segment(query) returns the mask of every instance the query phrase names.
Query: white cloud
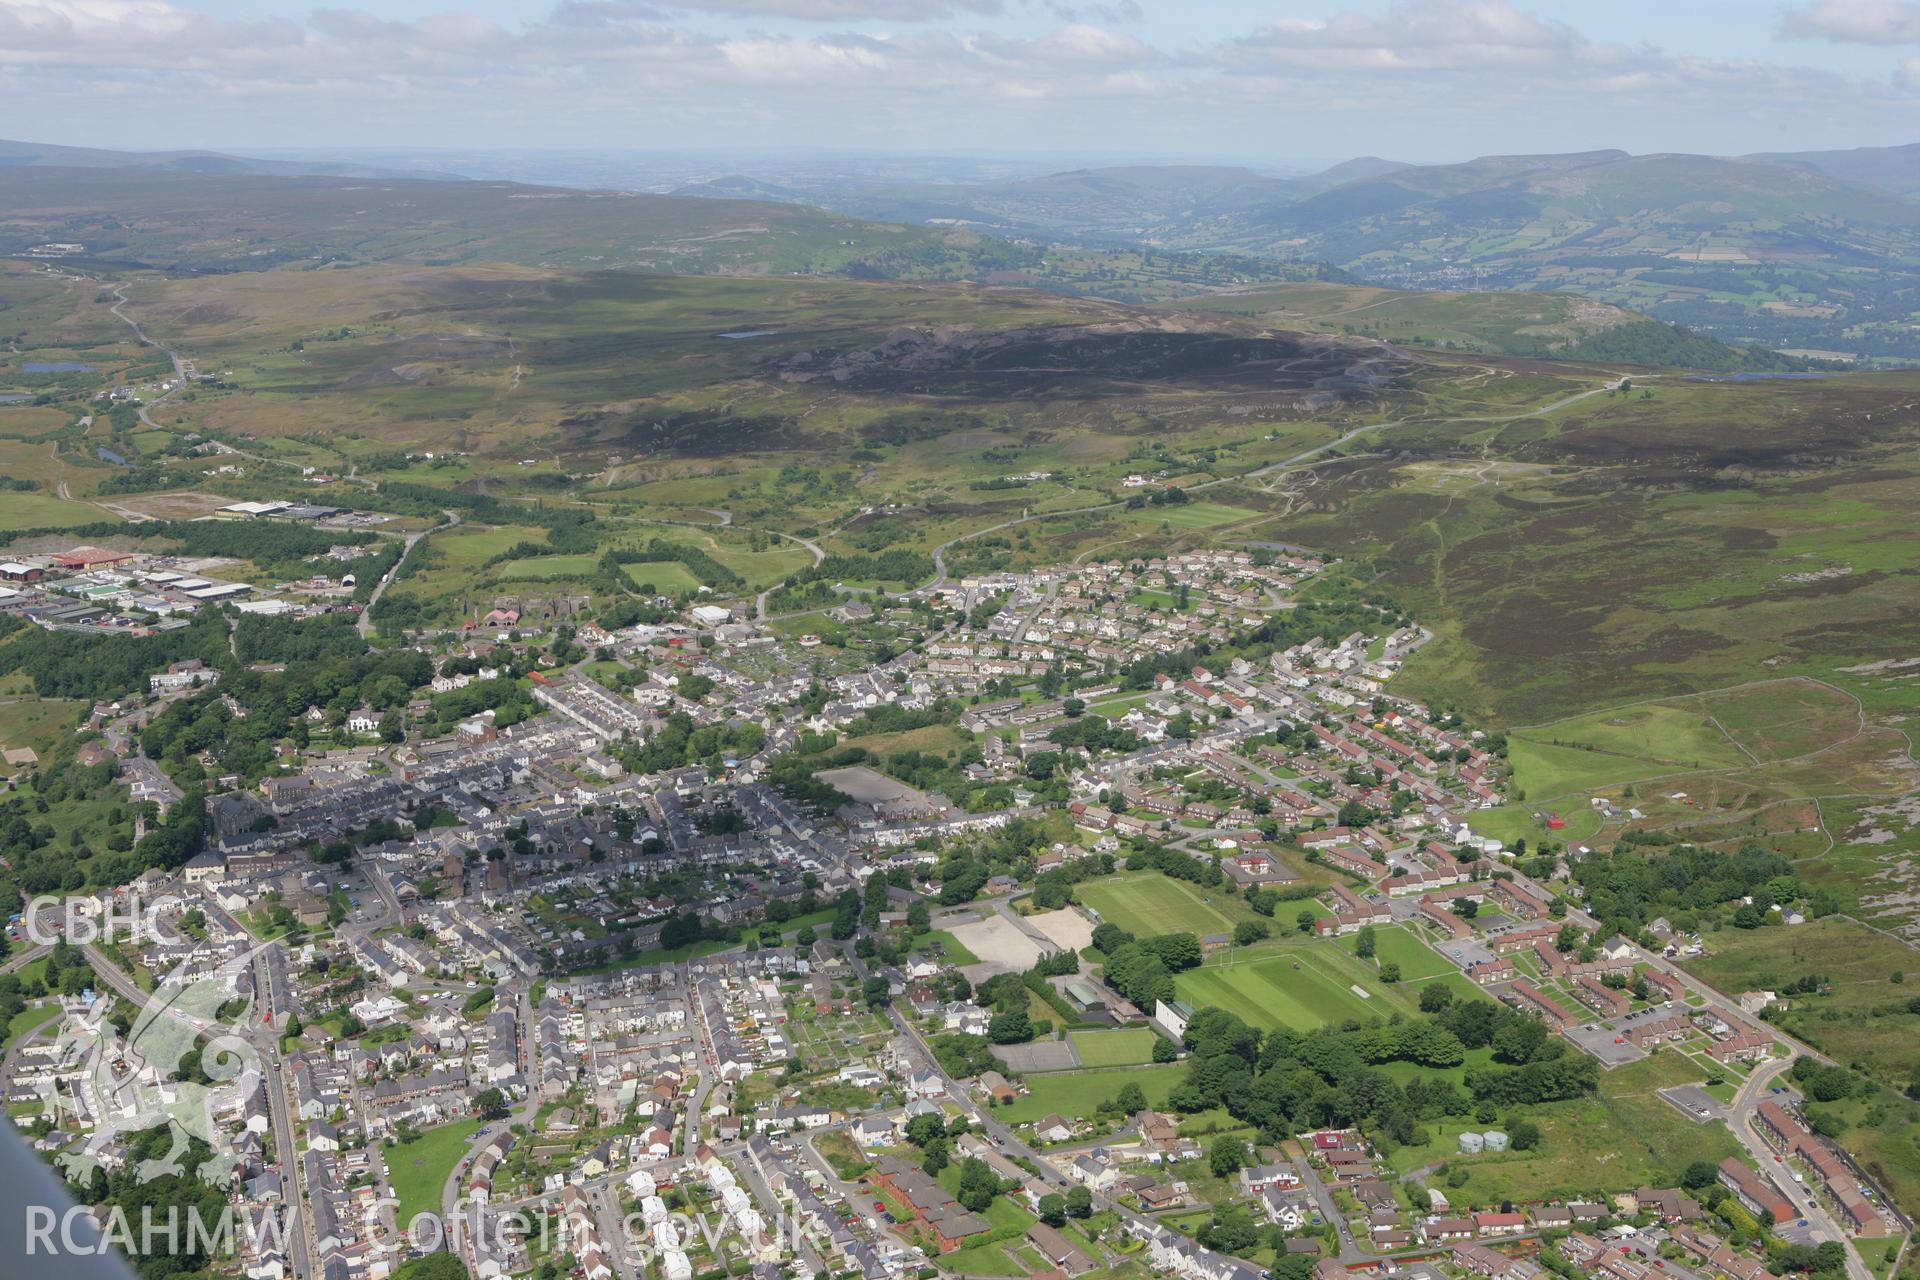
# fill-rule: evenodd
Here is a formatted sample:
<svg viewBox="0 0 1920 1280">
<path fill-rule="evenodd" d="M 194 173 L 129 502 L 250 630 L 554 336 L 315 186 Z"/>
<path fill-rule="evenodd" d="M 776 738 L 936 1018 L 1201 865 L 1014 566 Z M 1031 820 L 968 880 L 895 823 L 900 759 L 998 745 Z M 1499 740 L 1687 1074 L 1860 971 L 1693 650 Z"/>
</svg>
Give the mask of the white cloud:
<svg viewBox="0 0 1920 1280">
<path fill-rule="evenodd" d="M 1501 0 L 1399 0 L 1378 17 L 1345 10 L 1323 18 L 1281 19 L 1227 44 L 1224 53 L 1229 63 L 1248 68 L 1291 66 L 1342 72 L 1542 67 L 1572 60 L 1596 61 L 1620 58 L 1625 50 L 1596 45 L 1564 22 L 1544 20 Z"/>
<path fill-rule="evenodd" d="M 995 62 L 1016 65 L 1054 64 L 1063 68 L 1120 67 L 1147 68 L 1164 61 L 1162 56 L 1138 38 L 1086 23 L 1069 23 L 1043 36 L 1029 39 L 1012 39 L 991 35 L 975 37 L 968 42 L 970 48 Z"/>
<path fill-rule="evenodd" d="M 1000 0 L 669 0 L 675 8 L 706 13 L 756 17 L 773 17 L 818 22 L 839 22 L 877 20 L 900 22 L 922 22 L 968 14 L 993 16 L 1004 11 Z"/>
<path fill-rule="evenodd" d="M 1292 134 L 1270 139 L 1220 123 L 1311 113 L 1364 150 L 1389 150 L 1394 129 L 1419 127 L 1420 146 L 1448 152 L 1541 145 L 1557 129 L 1568 148 L 1629 142 L 1611 132 L 1616 111 L 1644 111 L 1656 147 L 1680 147 L 1725 121 L 1791 108 L 1841 121 L 1885 116 L 1868 110 L 1920 85 L 1920 58 L 1887 83 L 1866 86 L 1829 73 L 1595 41 L 1570 22 L 1522 6 L 1527 0 L 1403 0 L 1363 11 L 1359 0 L 1318 0 L 1319 16 L 1275 19 L 1231 37 L 1179 47 L 1125 29 L 1141 13 L 1136 0 L 564 0 L 531 22 L 494 22 L 448 0 L 445 12 L 398 21 L 367 0 L 286 17 L 228 18 L 194 7 L 211 0 L 0 0 L 0 109 L 15 119 L 104 120 L 94 105 L 109 93 L 138 94 L 149 145 L 174 145 L 180 119 L 203 122 L 193 141 L 237 145 L 252 138 L 311 137 L 339 121 L 340 141 L 383 142 L 471 133 L 478 120 L 508 120 L 520 146 L 554 136 L 588 139 L 570 124 L 584 117 L 605 131 L 670 118 L 698 121 L 696 131 L 671 136 L 689 146 L 733 136 L 737 145 L 875 135 L 898 147 L 1013 143 L 1024 150 L 1093 137 L 1127 148 L 1145 127 L 1164 148 L 1285 152 L 1300 143 Z M 1795 9 L 1786 20 L 1885 36 L 1920 5 L 1823 2 Z M 391 109 L 373 137 L 362 137 L 374 101 Z M 231 104 L 257 101 L 257 115 Z"/>
<path fill-rule="evenodd" d="M 1860 103 L 1879 91 L 1825 71 L 1760 62 L 1671 53 L 1656 47 L 1595 41 L 1564 21 L 1540 17 L 1505 0 L 1398 0 L 1378 15 L 1341 10 L 1324 17 L 1276 21 L 1217 47 L 1210 56 L 1239 84 L 1240 97 L 1319 93 L 1322 106 L 1339 98 L 1342 110 L 1408 111 L 1434 118 L 1467 119 L 1488 114 L 1519 110 L 1531 115 L 1601 116 L 1624 107 L 1669 111 L 1678 102 L 1743 113 L 1817 101 Z M 1613 139 L 1589 136 L 1580 145 L 1612 145 Z M 1660 149 L 1683 145 L 1670 139 Z"/>
<path fill-rule="evenodd" d="M 1831 42 L 1876 45 L 1894 45 L 1920 43 L 1920 5 L 1902 0 L 1819 0 L 1812 4 L 1790 9 L 1782 16 L 1780 34 L 1791 39 L 1823 39 Z"/>
<path fill-rule="evenodd" d="M 727 67 L 742 79 L 755 84 L 795 86 L 887 82 L 901 72 L 900 59 L 885 41 L 771 39 L 758 38 L 722 42 L 717 48 Z"/>
<path fill-rule="evenodd" d="M 544 20 L 513 31 L 469 13 L 445 12 L 403 22 L 347 7 L 315 10 L 302 22 L 229 23 L 162 0 L 0 0 L 0 65 L 69 66 L 78 77 L 140 71 L 157 77 L 199 75 L 243 85 L 271 78 L 283 85 L 403 80 L 408 92 L 461 91 L 484 84 L 579 83 L 609 63 L 645 69 L 648 90 L 698 90 L 706 85 L 780 90 L 882 88 L 920 94 L 937 87 L 995 92 L 997 79 L 1017 68 L 1022 78 L 1050 77 L 1049 96 L 1072 96 L 1079 86 L 1106 95 L 1113 77 L 1159 60 L 1138 38 L 1075 22 L 1033 39 L 927 31 L 918 35 L 715 33 L 690 28 L 656 6 L 619 0 L 569 0 Z M 936 12 L 942 5 L 854 0 L 736 0 L 767 12 Z"/>
<path fill-rule="evenodd" d="M 1156 60 L 1153 51 L 1137 38 L 1085 23 L 1072 23 L 1030 44 L 1031 55 L 1044 59 L 1070 62 L 1107 64 L 1124 63 L 1138 65 Z"/>
<path fill-rule="evenodd" d="M 1046 0 L 1045 7 L 1056 18 L 1068 23 L 1089 21 L 1112 25 L 1141 22 L 1146 15 L 1137 0 L 1112 0 L 1108 3 L 1077 5 L 1060 0 Z"/>
</svg>

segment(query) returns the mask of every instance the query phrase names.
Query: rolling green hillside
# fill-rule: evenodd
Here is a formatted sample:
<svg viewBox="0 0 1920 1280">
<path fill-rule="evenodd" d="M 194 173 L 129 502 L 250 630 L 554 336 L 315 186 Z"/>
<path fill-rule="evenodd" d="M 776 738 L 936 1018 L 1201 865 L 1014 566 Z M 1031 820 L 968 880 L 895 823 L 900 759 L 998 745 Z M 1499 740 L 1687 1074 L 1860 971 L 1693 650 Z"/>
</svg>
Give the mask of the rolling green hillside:
<svg viewBox="0 0 1920 1280">
<path fill-rule="evenodd" d="M 1871 147 L 1842 150 L 1773 153 L 1753 155 L 1749 159 L 1813 169 L 1837 180 L 1902 196 L 1920 195 L 1920 143 L 1899 146 Z"/>
<path fill-rule="evenodd" d="M 1009 183 L 816 193 L 817 200 L 876 219 L 964 221 L 1008 234 L 1062 235 L 1073 229 L 1088 240 L 1329 264 L 1370 283 L 1411 289 L 1573 291 L 1729 342 L 1900 362 L 1920 360 L 1920 204 L 1907 198 L 1920 184 L 1913 152 L 1899 149 L 1737 158 L 1596 151 L 1559 155 L 1489 156 L 1461 164 L 1410 166 L 1370 159 L 1336 167 L 1314 178 L 1279 180 L 1231 169 L 1093 170 Z"/>
<path fill-rule="evenodd" d="M 1340 282 L 1321 281 L 1270 285 L 1162 306 L 1252 316 L 1272 325 L 1375 338 L 1404 345 L 1504 355 L 1546 355 L 1614 364 L 1680 367 L 1715 371 L 1792 369 L 1806 366 L 1769 350 L 1727 344 L 1671 325 L 1649 320 L 1635 312 L 1571 293 L 1400 291 Z"/>
<path fill-rule="evenodd" d="M 330 176 L 387 178 L 403 176 L 399 172 L 347 161 L 303 161 L 259 159 L 208 151 L 182 150 L 147 152 L 121 151 L 0 139 L 0 169 L 40 167 L 126 169 L 215 174 L 244 174 L 282 176 Z M 458 181 L 458 175 L 414 171 L 404 176 Z"/>
<path fill-rule="evenodd" d="M 394 262 L 439 265 L 486 261 L 593 268 L 631 268 L 695 273 L 817 273 L 861 266 L 874 274 L 911 275 L 1018 266 L 1032 259 L 1031 251 L 968 234 L 870 224 L 801 207 L 531 187 L 508 183 L 227 175 L 122 169 L 45 168 L 13 170 L 0 190 L 0 252 L 16 253 L 44 240 L 82 243 L 89 261 L 197 271 Z"/>
<path fill-rule="evenodd" d="M 1316 268 L 1267 259 L 1124 248 L 1058 249 L 995 238 L 963 226 L 912 227 L 864 220 L 799 204 L 540 187 L 506 182 L 270 175 L 110 165 L 80 168 L 31 165 L 10 169 L 0 189 L 0 256 L 21 255 L 48 241 L 83 245 L 69 263 L 109 270 L 139 267 L 186 273 L 315 269 L 388 263 L 436 266 L 494 263 L 581 270 L 615 269 L 703 275 L 840 275 L 866 279 L 982 281 L 1138 302 L 1267 280 L 1312 278 Z"/>
<path fill-rule="evenodd" d="M 922 186 L 833 193 L 832 207 L 892 221 L 914 223 L 961 222 L 1003 234 L 1044 236 L 1084 242 L 1155 242 L 1235 215 L 1247 215 L 1303 196 L 1313 188 L 1230 166 L 1137 166 L 1078 170 L 1025 180 L 966 186 Z"/>
</svg>

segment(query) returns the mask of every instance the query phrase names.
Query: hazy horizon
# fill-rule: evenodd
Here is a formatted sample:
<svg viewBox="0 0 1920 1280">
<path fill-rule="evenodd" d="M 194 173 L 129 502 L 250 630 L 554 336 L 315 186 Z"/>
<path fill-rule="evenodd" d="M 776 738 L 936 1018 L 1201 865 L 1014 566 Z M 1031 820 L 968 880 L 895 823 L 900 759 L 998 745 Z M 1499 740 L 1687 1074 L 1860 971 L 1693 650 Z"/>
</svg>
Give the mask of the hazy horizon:
<svg viewBox="0 0 1920 1280">
<path fill-rule="evenodd" d="M 1631 0 L 1605 7 L 1495 0 L 1210 0 L 1177 6 L 1134 0 L 683 0 L 570 0 L 537 8 L 501 0 L 393 0 L 375 13 L 265 0 L 0 0 L 0 102 L 12 136 L 43 143 L 122 149 L 303 153 L 378 151 L 771 152 L 1093 163 L 1186 161 L 1304 169 L 1363 154 L 1428 164 L 1487 154 L 1605 149 L 1719 154 L 1892 145 L 1920 136 L 1920 3 L 1903 0 L 1815 0 L 1760 6 L 1717 0 L 1681 6 Z"/>
</svg>

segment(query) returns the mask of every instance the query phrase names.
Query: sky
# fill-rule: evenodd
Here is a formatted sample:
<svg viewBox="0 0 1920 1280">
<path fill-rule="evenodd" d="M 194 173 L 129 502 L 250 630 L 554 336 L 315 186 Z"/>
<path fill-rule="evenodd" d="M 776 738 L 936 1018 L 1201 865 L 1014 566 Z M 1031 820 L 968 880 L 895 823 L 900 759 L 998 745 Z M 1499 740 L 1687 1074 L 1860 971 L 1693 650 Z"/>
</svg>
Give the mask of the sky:
<svg viewBox="0 0 1920 1280">
<path fill-rule="evenodd" d="M 734 151 L 1218 161 L 1274 166 L 1368 154 L 1438 163 L 1484 154 L 1613 148 L 1722 154 L 1896 144 L 1920 140 L 1920 0 L 1579 0 L 710 0 L 380 0 L 376 8 L 320 7 L 283 0 L 0 0 L 0 136 L 36 142 L 132 149 L 315 150 L 360 148 Z"/>
</svg>

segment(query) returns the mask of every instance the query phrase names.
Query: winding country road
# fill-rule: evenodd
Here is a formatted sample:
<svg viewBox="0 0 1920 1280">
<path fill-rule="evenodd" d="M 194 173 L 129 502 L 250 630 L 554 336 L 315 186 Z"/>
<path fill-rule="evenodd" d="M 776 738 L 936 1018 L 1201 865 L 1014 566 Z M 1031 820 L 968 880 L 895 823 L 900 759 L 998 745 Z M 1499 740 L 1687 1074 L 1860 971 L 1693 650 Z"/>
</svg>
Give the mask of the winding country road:
<svg viewBox="0 0 1920 1280">
<path fill-rule="evenodd" d="M 433 533 L 459 525 L 462 521 L 457 511 L 442 510 L 443 523 L 412 533 L 406 537 L 402 552 L 374 587 L 360 613 L 355 625 L 358 633 L 364 640 L 372 634 L 374 607 L 394 580 L 417 544 Z"/>
<path fill-rule="evenodd" d="M 157 348 L 169 357 L 180 385 L 185 385 L 188 374 L 189 363 L 174 349 L 149 337 L 139 322 L 121 309 L 130 304 L 124 292 L 126 284 L 116 284 L 112 290 L 116 301 L 110 308 L 111 313 L 128 325 L 139 343 Z M 142 424 L 152 429 L 163 429 L 149 415 L 149 410 L 170 397 L 180 388 L 177 384 L 149 402 L 137 405 L 138 417 Z"/>
<path fill-rule="evenodd" d="M 1762 1062 L 1750 1073 L 1727 1110 L 1727 1128 L 1763 1169 L 1773 1167 L 1773 1151 L 1754 1125 L 1755 1109 L 1766 1096 L 1764 1089 L 1801 1055 L 1832 1065 L 1834 1060 L 1775 1024 L 1767 1023 L 1764 1031 L 1787 1049 L 1785 1055 Z M 1845 1248 L 1849 1280 L 1874 1280 L 1850 1235 L 1809 1186 L 1786 1183 L 1789 1200 L 1802 1215 Z M 1732 1021 L 1744 1016 L 1731 999 L 1659 953 L 1641 950 L 1635 959 L 1673 978 Z M 1578 906 L 1569 906 L 1564 919 L 1596 936 L 1602 922 Z M 1536 881 L 1515 869 L 1514 882 L 1545 899 L 1551 896 Z"/>
<path fill-rule="evenodd" d="M 147 334 L 140 323 L 120 308 L 131 304 L 124 294 L 126 284 L 116 284 L 112 290 L 117 300 L 109 311 L 127 324 L 140 342 L 158 349 L 169 357 L 181 386 L 197 375 L 194 365 L 175 349 Z M 304 464 L 247 451 L 217 439 L 213 443 L 224 454 L 244 458 L 264 465 L 284 467 L 301 472 Z M 170 397 L 178 390 L 177 386 L 138 406 L 138 419 L 151 429 L 166 429 L 149 416 L 149 410 Z M 350 471 L 339 478 L 370 488 L 377 488 L 374 482 L 362 479 Z"/>
<path fill-rule="evenodd" d="M 826 553 L 815 541 L 796 535 L 769 529 L 764 531 L 771 535 L 798 543 L 807 549 L 813 557 L 813 563 L 816 567 L 826 559 Z M 763 591 L 756 596 L 755 605 L 756 619 L 763 622 L 769 620 L 766 607 L 768 597 L 777 586 Z"/>
</svg>

